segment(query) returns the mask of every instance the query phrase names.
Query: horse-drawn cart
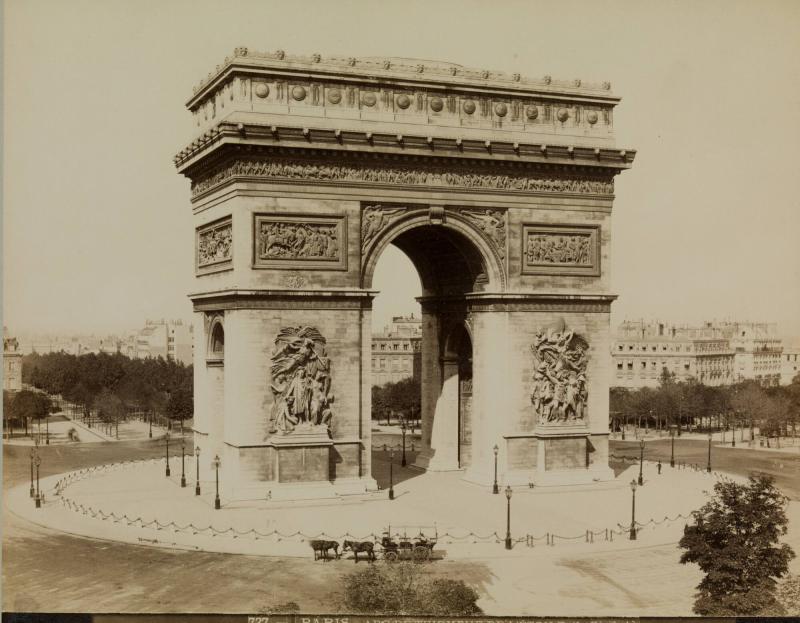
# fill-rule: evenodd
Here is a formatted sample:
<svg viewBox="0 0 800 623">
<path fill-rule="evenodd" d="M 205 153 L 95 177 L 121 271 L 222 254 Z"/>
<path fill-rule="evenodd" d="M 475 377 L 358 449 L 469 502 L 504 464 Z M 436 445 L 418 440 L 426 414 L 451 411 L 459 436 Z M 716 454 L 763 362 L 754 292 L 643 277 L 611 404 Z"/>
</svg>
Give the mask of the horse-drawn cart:
<svg viewBox="0 0 800 623">
<path fill-rule="evenodd" d="M 433 549 L 439 537 L 435 526 L 396 526 L 394 538 L 390 526 L 382 535 L 381 544 L 384 560 L 391 562 L 399 560 L 412 560 L 416 562 L 423 562 L 432 559 Z M 417 535 L 412 537 L 408 536 L 409 531 Z"/>
</svg>

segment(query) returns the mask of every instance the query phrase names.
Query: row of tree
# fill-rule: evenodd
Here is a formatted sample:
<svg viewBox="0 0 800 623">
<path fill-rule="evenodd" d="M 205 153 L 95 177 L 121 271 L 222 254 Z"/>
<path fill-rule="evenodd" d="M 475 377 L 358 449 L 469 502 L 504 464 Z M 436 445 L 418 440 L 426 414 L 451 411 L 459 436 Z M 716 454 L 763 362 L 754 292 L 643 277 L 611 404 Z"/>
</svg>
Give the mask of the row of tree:
<svg viewBox="0 0 800 623">
<path fill-rule="evenodd" d="M 419 418 L 421 389 L 419 379 L 407 378 L 396 382 L 372 387 L 372 419 L 377 420 L 398 418 L 414 419 Z"/>
<path fill-rule="evenodd" d="M 763 434 L 774 435 L 796 434 L 800 413 L 800 374 L 789 386 L 764 387 L 751 380 L 728 386 L 711 387 L 695 381 L 676 381 L 674 374 L 664 369 L 656 388 L 631 389 L 616 387 L 610 390 L 610 414 L 612 430 L 619 430 L 625 423 L 662 429 L 672 427 L 681 430 L 687 427 L 707 429 L 725 429 L 735 426 L 758 426 Z"/>
<path fill-rule="evenodd" d="M 166 415 L 170 418 L 180 420 L 191 418 L 193 413 L 193 368 L 180 362 L 166 360 L 162 358 L 132 359 L 121 354 L 89 354 L 78 356 L 60 352 L 56 353 L 26 355 L 23 359 L 22 374 L 23 382 L 52 395 L 59 395 L 65 400 L 80 406 L 87 417 L 94 411 L 103 421 L 118 421 L 132 411 Z"/>
<path fill-rule="evenodd" d="M 26 390 L 11 392 L 3 390 L 3 415 L 4 425 L 9 433 L 13 433 L 14 424 L 23 428 L 27 436 L 29 423 L 34 420 L 40 420 L 52 412 L 55 408 L 50 398 L 45 393 Z"/>
</svg>

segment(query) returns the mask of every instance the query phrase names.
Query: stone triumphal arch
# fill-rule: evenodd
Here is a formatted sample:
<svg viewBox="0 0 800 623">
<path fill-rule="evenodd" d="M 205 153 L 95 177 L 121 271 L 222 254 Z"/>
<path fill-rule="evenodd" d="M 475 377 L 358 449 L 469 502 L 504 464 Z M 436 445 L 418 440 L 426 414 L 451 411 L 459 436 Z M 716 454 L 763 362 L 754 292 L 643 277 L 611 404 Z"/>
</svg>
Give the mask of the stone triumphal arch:
<svg viewBox="0 0 800 623">
<path fill-rule="evenodd" d="M 370 406 L 372 277 L 381 252 L 391 243 L 406 253 L 420 273 L 423 312 L 422 395 L 423 445 L 417 464 L 429 470 L 463 470 L 465 478 L 488 485 L 493 479 L 496 444 L 500 479 L 507 484 L 566 484 L 610 478 L 607 460 L 609 364 L 609 274 L 610 222 L 615 174 L 630 167 L 635 152 L 614 147 L 613 110 L 618 101 L 608 86 L 540 79 L 407 59 L 301 57 L 239 49 L 204 80 L 187 103 L 197 126 L 197 138 L 174 158 L 178 171 L 190 179 L 195 228 L 195 418 L 195 438 L 203 457 L 221 456 L 224 490 L 229 497 L 315 496 L 372 489 Z"/>
</svg>

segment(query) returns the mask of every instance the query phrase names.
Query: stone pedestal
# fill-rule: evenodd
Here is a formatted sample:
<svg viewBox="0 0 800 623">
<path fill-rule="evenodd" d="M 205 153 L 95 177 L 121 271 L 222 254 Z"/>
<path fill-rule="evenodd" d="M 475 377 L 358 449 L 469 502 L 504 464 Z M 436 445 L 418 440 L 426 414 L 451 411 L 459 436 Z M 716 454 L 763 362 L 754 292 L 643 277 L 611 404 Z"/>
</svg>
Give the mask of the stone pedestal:
<svg viewBox="0 0 800 623">
<path fill-rule="evenodd" d="M 584 423 L 565 423 L 538 427 L 535 432 L 537 443 L 537 467 L 533 482 L 538 486 L 554 486 L 584 484 L 613 478 L 613 472 L 607 466 L 593 466 L 590 460 L 590 431 Z"/>
<path fill-rule="evenodd" d="M 270 438 L 270 442 L 275 449 L 275 480 L 278 484 L 304 482 L 328 482 L 332 479 L 330 475 L 331 451 L 334 445 L 326 426 L 301 425 L 293 431 L 285 435 L 277 434 Z"/>
</svg>

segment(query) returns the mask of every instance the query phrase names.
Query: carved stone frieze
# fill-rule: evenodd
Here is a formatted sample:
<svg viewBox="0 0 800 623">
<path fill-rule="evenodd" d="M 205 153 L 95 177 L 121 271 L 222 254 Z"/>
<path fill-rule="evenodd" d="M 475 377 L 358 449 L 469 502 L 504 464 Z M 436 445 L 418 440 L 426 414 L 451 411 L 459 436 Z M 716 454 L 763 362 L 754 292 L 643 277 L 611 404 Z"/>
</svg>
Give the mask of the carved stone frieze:
<svg viewBox="0 0 800 623">
<path fill-rule="evenodd" d="M 263 267 L 284 268 L 297 266 L 326 269 L 341 269 L 346 267 L 346 251 L 344 217 L 294 216 L 255 214 L 254 267 Z"/>
<path fill-rule="evenodd" d="M 279 181 L 312 181 L 324 183 L 348 182 L 353 183 L 427 186 L 524 192 L 533 193 L 555 193 L 609 195 L 614 191 L 613 179 L 602 178 L 557 176 L 543 172 L 521 168 L 516 171 L 495 174 L 483 166 L 471 168 L 467 166 L 455 171 L 450 168 L 431 166 L 404 167 L 388 164 L 384 166 L 359 162 L 336 164 L 280 158 L 247 158 L 223 165 L 192 183 L 192 196 L 195 197 L 233 178 L 257 178 Z"/>
<path fill-rule="evenodd" d="M 326 352 L 326 341 L 317 328 L 308 326 L 282 328 L 275 339 L 270 368 L 270 390 L 272 394 L 272 406 L 269 414 L 268 429 L 271 434 L 289 435 L 299 427 L 306 429 L 318 427 L 329 428 L 333 415 L 331 406 L 334 401 L 334 395 L 331 390 L 331 363 Z"/>
<path fill-rule="evenodd" d="M 552 326 L 538 331 L 531 347 L 534 367 L 531 400 L 539 425 L 548 425 L 586 422 L 588 393 L 586 385 L 586 376 L 588 360 L 588 342 L 571 330 L 567 330 L 562 318 Z"/>
<path fill-rule="evenodd" d="M 596 276 L 600 274 L 599 245 L 599 226 L 581 226 L 540 224 L 538 225 L 523 225 L 523 274 L 566 274 Z"/>
<path fill-rule="evenodd" d="M 294 289 L 299 289 L 304 287 L 308 284 L 306 278 L 301 275 L 293 274 L 284 277 L 282 281 L 283 285 L 289 288 Z"/>
<path fill-rule="evenodd" d="M 232 222 L 229 217 L 201 227 L 196 230 L 196 266 L 198 270 L 220 267 L 230 263 L 232 259 Z"/>
<path fill-rule="evenodd" d="M 477 225 L 482 232 L 492 241 L 501 259 L 505 259 L 506 249 L 506 213 L 502 210 L 492 210 L 488 209 L 484 210 L 459 209 L 458 213 Z"/>
<path fill-rule="evenodd" d="M 363 207 L 361 218 L 361 244 L 362 252 L 366 250 L 370 244 L 377 236 L 381 232 L 402 213 L 406 212 L 407 208 L 403 207 L 399 207 L 378 205 L 372 205 Z"/>
</svg>

